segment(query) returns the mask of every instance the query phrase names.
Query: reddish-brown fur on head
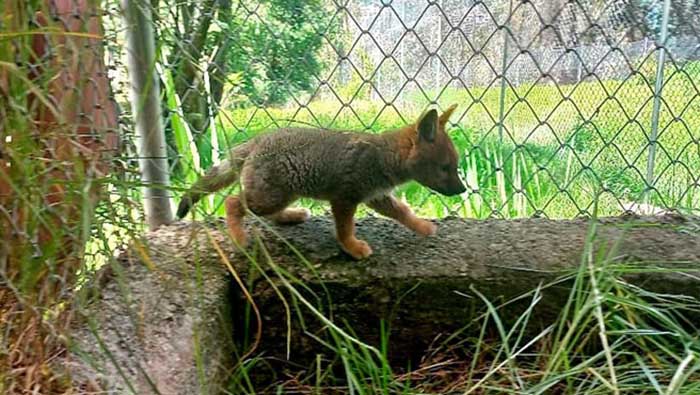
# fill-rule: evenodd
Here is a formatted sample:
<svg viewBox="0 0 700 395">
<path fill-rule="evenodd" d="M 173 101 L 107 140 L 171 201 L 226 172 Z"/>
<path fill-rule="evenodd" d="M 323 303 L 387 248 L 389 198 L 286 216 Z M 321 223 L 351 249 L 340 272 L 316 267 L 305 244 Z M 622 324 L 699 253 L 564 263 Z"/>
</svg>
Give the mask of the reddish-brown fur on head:
<svg viewBox="0 0 700 395">
<path fill-rule="evenodd" d="M 446 123 L 457 106 L 453 105 L 439 116 L 436 110 L 432 109 L 423 114 L 416 123 L 406 129 L 406 133 L 412 136 L 413 144 L 406 161 L 412 178 L 421 184 L 442 194 L 450 196 L 462 193 L 466 190 L 457 172 L 459 160 L 457 152 L 450 138 L 445 130 Z"/>
</svg>

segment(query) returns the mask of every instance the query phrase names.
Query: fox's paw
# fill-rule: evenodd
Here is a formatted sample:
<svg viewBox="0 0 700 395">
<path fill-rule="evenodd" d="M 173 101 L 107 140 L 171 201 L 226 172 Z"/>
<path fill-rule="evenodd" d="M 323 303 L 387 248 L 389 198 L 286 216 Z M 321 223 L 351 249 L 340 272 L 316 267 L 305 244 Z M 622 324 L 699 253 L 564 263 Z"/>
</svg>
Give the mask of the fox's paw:
<svg viewBox="0 0 700 395">
<path fill-rule="evenodd" d="M 344 251 L 353 257 L 354 259 L 359 260 L 369 257 L 372 253 L 372 249 L 365 241 L 354 238 L 340 243 Z"/>
<path fill-rule="evenodd" d="M 309 209 L 305 208 L 294 208 L 292 209 L 288 209 L 289 211 L 290 217 L 294 222 L 299 223 L 305 222 L 311 218 L 311 213 Z"/>
<path fill-rule="evenodd" d="M 412 227 L 415 232 L 423 236 L 428 236 L 435 235 L 437 231 L 437 225 L 427 220 L 421 219 L 416 219 Z"/>
<path fill-rule="evenodd" d="M 309 210 L 305 208 L 288 208 L 276 213 L 269 217 L 279 224 L 289 224 L 289 225 L 302 223 L 309 219 L 311 215 Z"/>
<path fill-rule="evenodd" d="M 248 240 L 247 235 L 244 229 L 243 229 L 239 227 L 237 228 L 229 228 L 229 234 L 232 238 L 236 244 L 242 248 L 245 248 L 248 244 Z"/>
</svg>

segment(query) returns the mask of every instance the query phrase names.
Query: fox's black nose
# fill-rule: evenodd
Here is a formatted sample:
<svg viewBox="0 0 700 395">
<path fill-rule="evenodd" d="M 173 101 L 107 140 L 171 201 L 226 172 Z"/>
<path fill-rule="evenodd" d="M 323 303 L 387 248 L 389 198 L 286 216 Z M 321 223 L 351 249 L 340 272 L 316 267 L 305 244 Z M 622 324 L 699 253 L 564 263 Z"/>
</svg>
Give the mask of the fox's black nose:
<svg viewBox="0 0 700 395">
<path fill-rule="evenodd" d="M 465 192 L 466 190 L 467 189 L 463 186 L 462 186 L 454 191 L 448 195 L 451 196 L 458 195 Z"/>
<path fill-rule="evenodd" d="M 451 187 L 443 191 L 439 191 L 443 194 L 447 196 L 452 196 L 460 194 L 465 192 L 466 191 L 466 187 L 460 182 L 459 184 L 451 186 Z"/>
<path fill-rule="evenodd" d="M 450 189 L 452 193 L 449 196 L 456 195 L 466 192 L 466 188 L 465 186 L 461 180 L 457 178 L 458 179 L 454 180 Z"/>
</svg>

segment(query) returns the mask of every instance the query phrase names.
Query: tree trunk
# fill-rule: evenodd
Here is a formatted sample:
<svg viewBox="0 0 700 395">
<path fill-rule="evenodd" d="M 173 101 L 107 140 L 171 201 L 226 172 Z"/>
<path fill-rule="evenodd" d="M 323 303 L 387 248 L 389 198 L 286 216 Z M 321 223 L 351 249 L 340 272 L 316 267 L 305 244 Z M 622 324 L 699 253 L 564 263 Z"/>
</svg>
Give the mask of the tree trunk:
<svg viewBox="0 0 700 395">
<path fill-rule="evenodd" d="M 0 3 L 3 14 L 3 33 L 8 32 L 9 38 L 0 40 L 0 241 L 0 331 L 4 348 L 13 352 L 0 352 L 0 387 L 3 393 L 64 393 L 65 380 L 57 380 L 45 367 L 47 361 L 62 352 L 62 336 L 71 319 L 71 306 L 77 275 L 81 268 L 86 239 L 90 238 L 93 210 L 101 197 L 100 184 L 111 170 L 112 156 L 118 148 L 116 105 L 111 98 L 104 59 L 103 32 L 100 18 L 103 12 L 98 3 L 84 0 L 57 0 L 32 2 L 11 0 Z"/>
</svg>

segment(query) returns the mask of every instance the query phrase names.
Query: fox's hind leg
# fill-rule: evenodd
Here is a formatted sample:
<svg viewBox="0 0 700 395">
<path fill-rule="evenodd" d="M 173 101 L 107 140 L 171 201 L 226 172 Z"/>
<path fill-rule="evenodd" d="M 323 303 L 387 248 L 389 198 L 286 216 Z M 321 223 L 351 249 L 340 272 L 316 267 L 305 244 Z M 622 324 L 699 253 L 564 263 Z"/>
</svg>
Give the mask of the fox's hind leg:
<svg viewBox="0 0 700 395">
<path fill-rule="evenodd" d="M 367 202 L 367 205 L 380 214 L 396 220 L 415 232 L 421 235 L 427 236 L 435 234 L 437 230 L 437 226 L 430 221 L 417 217 L 412 211 L 409 206 L 390 195 L 385 195 Z"/>
<path fill-rule="evenodd" d="M 310 218 L 310 211 L 305 208 L 286 208 L 278 212 L 270 215 L 267 217 L 279 224 L 298 224 L 304 222 Z"/>
<path fill-rule="evenodd" d="M 261 188 L 254 185 L 249 188 L 242 191 L 242 196 L 228 197 L 225 202 L 227 224 L 230 234 L 239 245 L 244 246 L 247 244 L 247 235 L 243 226 L 243 219 L 246 213 L 246 209 L 259 216 L 271 217 L 275 221 L 287 223 L 301 222 L 309 217 L 308 211 L 304 209 L 285 209 L 294 200 L 293 197 L 279 191 L 273 188 Z"/>
<path fill-rule="evenodd" d="M 226 222 L 230 236 L 241 246 L 247 245 L 247 236 L 244 228 L 243 227 L 243 218 L 245 214 L 245 208 L 238 196 L 230 196 L 225 199 Z"/>
</svg>

